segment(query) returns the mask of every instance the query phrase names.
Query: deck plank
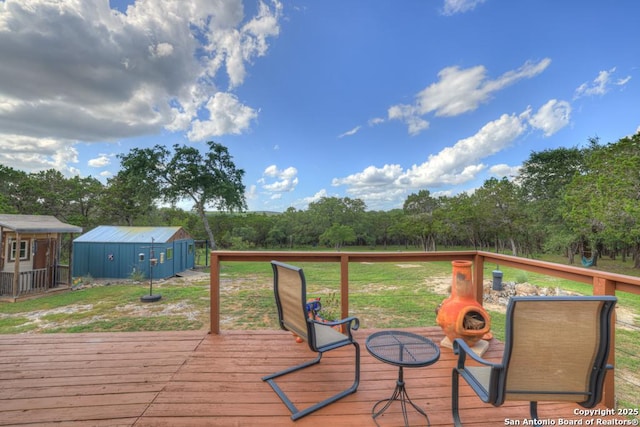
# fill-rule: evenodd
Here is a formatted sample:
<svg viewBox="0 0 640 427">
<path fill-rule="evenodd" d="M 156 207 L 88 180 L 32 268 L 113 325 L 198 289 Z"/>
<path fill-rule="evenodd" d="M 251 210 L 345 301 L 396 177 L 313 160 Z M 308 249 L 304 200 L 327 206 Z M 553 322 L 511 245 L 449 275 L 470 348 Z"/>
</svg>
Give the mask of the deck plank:
<svg viewBox="0 0 640 427">
<path fill-rule="evenodd" d="M 226 331 L 219 335 L 210 335 L 200 331 L 180 332 L 109 333 L 30 335 L 0 335 L 0 425 L 77 426 L 212 426 L 306 426 L 329 425 L 333 427 L 375 425 L 371 418 L 371 409 L 375 402 L 391 395 L 397 376 L 397 368 L 382 363 L 370 356 L 364 346 L 365 338 L 375 330 L 359 330 L 354 334 L 361 345 L 361 380 L 358 392 L 294 423 L 288 411 L 268 385 L 261 380 L 264 375 L 298 363 L 313 356 L 305 344 L 297 344 L 288 332 L 264 331 Z M 319 365 L 283 378 L 277 381 L 285 391 L 291 392 L 295 403 L 302 407 L 317 401 L 340 387 L 347 387 L 353 378 L 353 350 L 348 347 L 327 353 Z M 451 426 L 451 372 L 455 359 L 450 349 L 442 348 L 440 360 L 432 366 L 405 370 L 406 387 L 412 399 L 428 412 L 432 426 Z M 498 409 L 484 404 L 463 384 L 461 391 L 462 416 L 466 426 L 505 425 L 505 419 L 523 420 L 528 417 L 528 404 L 508 403 Z M 576 405 L 558 404 L 539 404 L 539 414 L 550 419 L 582 419 L 572 414 Z M 402 425 L 401 414 L 393 406 L 380 422 L 386 425 Z M 409 329 L 439 342 L 443 337 L 440 328 L 414 328 Z M 493 339 L 485 358 L 499 360 L 503 349 L 503 344 Z"/>
</svg>

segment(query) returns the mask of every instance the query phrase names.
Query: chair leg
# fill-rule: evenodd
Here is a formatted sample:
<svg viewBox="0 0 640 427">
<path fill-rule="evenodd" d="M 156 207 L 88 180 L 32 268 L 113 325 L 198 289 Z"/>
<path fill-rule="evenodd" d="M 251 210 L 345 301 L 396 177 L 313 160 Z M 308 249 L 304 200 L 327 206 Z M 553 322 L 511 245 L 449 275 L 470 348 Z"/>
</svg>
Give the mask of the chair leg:
<svg viewBox="0 0 640 427">
<path fill-rule="evenodd" d="M 356 392 L 359 384 L 360 372 L 360 346 L 356 341 L 352 342 L 355 348 L 355 371 L 353 384 L 347 389 L 320 402 L 293 414 L 291 418 L 294 421 L 307 415 L 355 392 Z"/>
<path fill-rule="evenodd" d="M 531 401 L 530 404 L 530 411 L 531 419 L 534 420 L 538 420 L 537 407 L 537 401 Z"/>
<path fill-rule="evenodd" d="M 290 411 L 294 414 L 299 412 L 297 408 L 293 403 L 281 389 L 274 379 L 299 370 L 312 366 L 320 362 L 322 357 L 322 353 L 318 353 L 317 357 L 314 359 L 277 372 L 263 377 L 262 380 L 267 382 L 280 398 Z"/>
<path fill-rule="evenodd" d="M 452 414 L 455 427 L 462 427 L 462 425 L 459 413 L 459 373 L 455 367 L 452 372 Z"/>
<path fill-rule="evenodd" d="M 323 353 L 319 353 L 317 358 L 311 361 L 306 362 L 273 374 L 263 377 L 262 380 L 268 383 L 285 404 L 292 414 L 291 419 L 295 421 L 344 397 L 355 392 L 358 388 L 360 375 L 360 348 L 358 342 L 352 342 L 355 348 L 355 376 L 353 384 L 347 389 L 322 401 L 304 409 L 299 410 L 282 390 L 274 380 L 276 378 L 305 368 L 313 365 L 319 363 Z"/>
<path fill-rule="evenodd" d="M 322 353 L 318 353 L 317 357 L 314 359 L 300 364 L 292 367 L 287 368 L 283 370 L 263 377 L 261 380 L 266 381 L 288 374 L 308 367 L 319 363 L 322 357 Z"/>
</svg>

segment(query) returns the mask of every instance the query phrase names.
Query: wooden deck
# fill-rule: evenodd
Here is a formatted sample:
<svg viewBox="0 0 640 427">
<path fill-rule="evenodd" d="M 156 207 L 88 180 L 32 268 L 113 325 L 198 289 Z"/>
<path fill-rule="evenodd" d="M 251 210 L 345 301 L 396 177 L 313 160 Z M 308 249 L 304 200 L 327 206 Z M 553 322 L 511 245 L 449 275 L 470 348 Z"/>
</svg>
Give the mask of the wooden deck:
<svg viewBox="0 0 640 427">
<path fill-rule="evenodd" d="M 372 330 L 360 330 L 355 333 L 362 350 L 360 387 L 356 393 L 295 422 L 291 421 L 289 412 L 269 386 L 260 380 L 262 376 L 314 356 L 304 344 L 296 344 L 291 334 L 281 331 L 225 331 L 220 336 L 200 332 L 100 333 L 84 334 L 0 335 L 0 425 L 77 426 L 318 426 L 374 426 L 370 411 L 375 402 L 389 396 L 394 387 L 398 369 L 371 358 L 363 343 Z M 442 348 L 440 361 L 432 366 L 405 370 L 406 388 L 414 401 L 427 411 L 433 426 L 451 426 L 450 399 L 451 370 L 455 362 L 451 350 Z M 351 348 L 328 352 L 319 365 L 279 381 L 284 391 L 295 391 L 300 401 L 293 399 L 298 405 L 320 399 L 327 390 L 350 381 L 353 369 Z M 528 404 L 510 404 L 497 408 L 484 404 L 464 385 L 461 403 L 463 420 L 467 426 L 504 426 L 506 419 L 521 421 L 528 417 Z M 557 422 L 561 419 L 612 418 L 574 416 L 575 405 L 539 404 L 539 415 Z M 380 425 L 402 425 L 402 420 L 396 407 L 381 418 Z M 411 329 L 438 342 L 443 337 L 440 328 Z M 499 359 L 503 346 L 493 339 L 485 358 Z"/>
</svg>

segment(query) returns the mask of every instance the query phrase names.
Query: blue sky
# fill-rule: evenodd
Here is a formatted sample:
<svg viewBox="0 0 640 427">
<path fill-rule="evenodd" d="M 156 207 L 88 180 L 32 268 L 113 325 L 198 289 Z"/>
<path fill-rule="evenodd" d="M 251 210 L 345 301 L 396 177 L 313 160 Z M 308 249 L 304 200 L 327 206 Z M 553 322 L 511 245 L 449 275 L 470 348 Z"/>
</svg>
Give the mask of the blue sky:
<svg viewBox="0 0 640 427">
<path fill-rule="evenodd" d="M 237 166 L 244 169 L 249 210 L 283 211 L 290 207 L 302 209 L 323 196 L 361 198 L 371 210 L 399 208 L 408 195 L 427 188 L 433 195 L 452 195 L 477 188 L 489 177 L 513 177 L 532 151 L 585 145 L 591 136 L 610 143 L 640 130 L 640 26 L 640 2 L 633 0 L 501 0 L 283 0 L 279 1 L 145 0 L 0 0 L 0 163 L 27 172 L 56 168 L 66 175 L 95 176 L 104 182 L 120 168 L 116 155 L 146 146 L 184 144 L 205 148 L 204 141 L 213 140 L 227 146 Z"/>
</svg>

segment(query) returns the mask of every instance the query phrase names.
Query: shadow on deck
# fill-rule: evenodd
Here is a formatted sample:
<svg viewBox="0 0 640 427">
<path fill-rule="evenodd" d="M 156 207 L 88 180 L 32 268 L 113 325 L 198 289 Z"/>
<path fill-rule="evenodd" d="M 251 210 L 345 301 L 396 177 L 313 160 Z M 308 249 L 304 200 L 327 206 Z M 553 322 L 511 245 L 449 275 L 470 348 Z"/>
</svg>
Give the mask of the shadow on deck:
<svg viewBox="0 0 640 427">
<path fill-rule="evenodd" d="M 354 333 L 362 348 L 362 367 L 360 387 L 357 392 L 296 422 L 291 421 L 289 412 L 269 386 L 261 381 L 262 376 L 314 356 L 304 344 L 296 344 L 290 333 L 279 331 L 226 331 L 219 335 L 211 335 L 201 332 L 95 333 L 85 334 L 0 335 L 0 425 L 131 426 L 359 426 L 374 426 L 370 410 L 377 400 L 389 397 L 395 385 L 397 368 L 380 362 L 369 355 L 364 346 L 365 339 L 374 330 L 361 330 Z M 451 426 L 451 371 L 455 361 L 450 349 L 442 348 L 440 361 L 432 366 L 405 370 L 406 387 L 411 398 L 427 412 L 433 426 Z M 299 399 L 293 402 L 303 407 L 305 403 L 321 400 L 324 393 L 349 382 L 352 370 L 352 353 L 350 349 L 327 352 L 320 365 L 292 375 L 279 383 L 286 392 L 296 391 Z M 504 426 L 509 419 L 522 423 L 528 417 L 528 404 L 507 404 L 499 408 L 484 404 L 463 384 L 461 403 L 463 420 L 466 426 Z M 612 419 L 613 418 L 574 415 L 577 405 L 557 404 L 539 404 L 539 415 L 558 424 L 560 420 Z M 380 425 L 403 425 L 398 408 L 392 407 L 380 420 Z M 440 328 L 409 328 L 439 343 L 443 336 Z M 504 344 L 492 339 L 486 358 L 499 360 Z"/>
</svg>

